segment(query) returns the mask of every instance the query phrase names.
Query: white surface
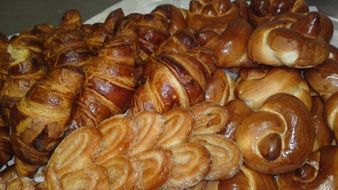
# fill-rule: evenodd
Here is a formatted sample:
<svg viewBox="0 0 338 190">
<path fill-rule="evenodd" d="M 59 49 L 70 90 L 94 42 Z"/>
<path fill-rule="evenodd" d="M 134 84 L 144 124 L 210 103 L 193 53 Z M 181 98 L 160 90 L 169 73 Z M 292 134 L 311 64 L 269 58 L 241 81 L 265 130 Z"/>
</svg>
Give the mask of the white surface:
<svg viewBox="0 0 338 190">
<path fill-rule="evenodd" d="M 141 14 L 149 13 L 157 6 L 163 4 L 172 4 L 178 6 L 176 7 L 188 8 L 190 0 L 151 0 L 146 1 L 134 0 L 124 0 L 108 8 L 102 12 L 95 16 L 85 22 L 86 23 L 90 24 L 98 22 L 104 22 L 105 19 L 110 12 L 119 8 L 122 8 L 124 12 L 126 15 L 132 13 L 143 13 Z M 338 28 L 335 28 L 335 31 L 332 39 L 330 43 L 337 47 L 338 47 Z M 317 8 L 312 6 L 311 8 L 310 6 L 310 11 L 317 11 Z M 338 19 L 332 19 L 333 21 L 338 23 Z M 338 24 L 335 24 L 336 27 Z"/>
</svg>

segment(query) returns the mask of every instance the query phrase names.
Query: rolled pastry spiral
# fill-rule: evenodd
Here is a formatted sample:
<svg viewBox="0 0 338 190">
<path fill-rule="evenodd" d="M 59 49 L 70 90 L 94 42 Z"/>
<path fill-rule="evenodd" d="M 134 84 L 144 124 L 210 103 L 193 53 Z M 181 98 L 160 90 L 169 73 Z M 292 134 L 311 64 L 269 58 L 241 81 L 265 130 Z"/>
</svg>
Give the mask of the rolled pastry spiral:
<svg viewBox="0 0 338 190">
<path fill-rule="evenodd" d="M 42 165 L 47 163 L 50 154 L 60 141 L 66 129 L 66 123 L 69 118 L 73 104 L 78 93 L 79 92 L 83 77 L 83 73 L 76 68 L 72 67 L 63 67 L 50 72 L 46 79 L 38 81 L 28 92 L 25 97 L 20 100 L 13 108 L 10 113 L 9 124 L 12 130 L 11 137 L 14 152 L 17 159 L 21 161 L 21 164 L 26 164 L 28 168 L 33 165 Z M 19 169 L 21 168 L 17 167 L 19 175 L 26 172 Z"/>
<path fill-rule="evenodd" d="M 286 94 L 276 94 L 267 99 L 257 112 L 252 113 L 243 120 L 236 134 L 236 141 L 243 155 L 245 164 L 249 167 L 259 172 L 266 174 L 278 174 L 292 171 L 302 166 L 308 158 L 312 152 L 315 139 L 315 129 L 312 122 L 312 116 L 310 112 L 302 102 L 294 96 Z"/>
<path fill-rule="evenodd" d="M 267 98 L 275 94 L 280 93 L 287 93 L 295 96 L 301 100 L 307 107 L 309 109 L 311 109 L 311 99 L 310 90 L 308 85 L 306 81 L 302 78 L 299 70 L 280 67 L 270 67 L 272 68 L 260 69 L 243 69 L 240 71 L 240 75 L 236 82 L 235 94 L 237 98 L 243 101 L 249 106 L 254 109 L 259 108 Z"/>
<path fill-rule="evenodd" d="M 216 60 L 210 51 L 203 49 L 194 49 L 188 52 L 163 54 L 150 60 L 151 72 L 147 80 L 135 93 L 132 104 L 132 111 L 134 114 L 146 110 L 154 110 L 161 113 L 174 107 L 178 107 L 180 106 L 186 109 L 200 101 L 204 100 L 205 91 L 208 79 L 209 79 L 216 68 L 215 67 Z"/>
<path fill-rule="evenodd" d="M 255 29 L 250 37 L 248 44 L 248 55 L 250 59 L 260 64 L 276 66 L 283 66 L 295 68 L 309 68 L 323 63 L 328 58 L 329 52 L 329 45 L 323 36 L 320 35 L 321 28 L 320 21 L 320 15 L 316 12 L 312 12 L 297 20 L 287 19 L 275 19 L 274 21 L 261 25 Z"/>
</svg>

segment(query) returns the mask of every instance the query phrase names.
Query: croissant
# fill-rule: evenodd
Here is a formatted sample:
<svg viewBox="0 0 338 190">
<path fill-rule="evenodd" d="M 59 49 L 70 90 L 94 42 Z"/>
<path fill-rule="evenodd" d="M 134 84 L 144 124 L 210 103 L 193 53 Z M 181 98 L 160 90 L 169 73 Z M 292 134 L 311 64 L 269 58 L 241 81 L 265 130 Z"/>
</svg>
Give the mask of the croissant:
<svg viewBox="0 0 338 190">
<path fill-rule="evenodd" d="M 40 165 L 46 164 L 50 154 L 61 139 L 64 133 L 66 127 L 66 123 L 70 115 L 71 110 L 77 94 L 79 92 L 81 83 L 82 83 L 83 73 L 73 67 L 63 67 L 50 72 L 45 80 L 39 80 L 17 104 L 13 108 L 10 113 L 9 124 L 12 130 L 11 139 L 13 149 L 16 159 L 16 169 L 20 176 L 22 174 L 29 175 L 34 173 L 25 171 L 30 170 L 31 166 L 35 168 Z"/>
<path fill-rule="evenodd" d="M 90 62 L 90 56 L 91 58 L 90 50 L 85 41 L 85 31 L 81 29 L 81 18 L 80 14 L 78 10 L 67 10 L 64 14 L 58 28 L 54 29 L 50 34 L 46 36 L 43 43 L 44 53 L 44 58 L 47 64 L 49 70 L 66 65 L 70 65 L 79 67 L 84 65 Z"/>
<path fill-rule="evenodd" d="M 315 137 L 315 129 L 312 123 L 312 116 L 310 112 L 302 102 L 294 96 L 287 94 L 276 94 L 267 99 L 257 112 L 254 112 L 245 118 L 238 129 L 236 135 L 236 141 L 239 148 L 243 154 L 245 164 L 256 171 L 266 174 L 279 174 L 292 171 L 302 166 L 312 153 Z"/>
<path fill-rule="evenodd" d="M 188 27 L 196 31 L 207 29 L 213 30 L 219 33 L 224 30 L 229 22 L 235 18 L 239 17 L 239 12 L 236 6 L 228 0 L 194 0 L 190 1 L 189 10 L 187 14 L 187 23 Z"/>
<path fill-rule="evenodd" d="M 135 93 L 132 103 L 132 113 L 137 113 L 146 110 L 155 110 L 160 113 L 171 109 L 171 108 L 180 106 L 186 109 L 190 106 L 204 100 L 206 86 L 208 80 L 215 70 L 216 60 L 210 51 L 203 49 L 194 49 L 190 51 L 182 53 L 171 53 L 158 56 L 149 60 L 152 73 L 151 71 L 147 80 Z"/>
<path fill-rule="evenodd" d="M 329 146 L 323 148 L 318 151 L 313 153 L 305 163 L 303 166 L 296 170 L 288 173 L 276 176 L 277 184 L 278 182 L 279 189 L 288 189 L 292 190 L 301 189 L 336 189 L 338 186 L 337 178 L 338 174 L 337 166 L 338 166 L 338 146 Z"/>
<path fill-rule="evenodd" d="M 2 117 L 0 117 L 0 167 L 7 164 L 8 162 L 12 157 L 13 156 L 11 144 L 9 132 L 9 129 Z"/>
<path fill-rule="evenodd" d="M 333 130 L 335 135 L 336 141 L 338 141 L 338 92 L 336 92 L 328 99 L 325 105 L 326 120 L 329 127 Z"/>
<path fill-rule="evenodd" d="M 250 5 L 249 14 L 248 14 L 250 22 L 255 26 L 261 25 L 274 19 L 277 15 L 290 12 L 295 13 L 305 13 L 309 12 L 309 8 L 305 0 L 280 1 L 276 0 L 251 0 Z"/>
<path fill-rule="evenodd" d="M 304 77 L 309 84 L 321 97 L 324 101 L 328 101 L 326 100 L 333 94 L 338 91 L 338 49 L 335 47 L 331 46 L 330 49 L 330 53 L 328 59 L 322 64 L 312 68 L 306 69 L 304 71 Z"/>
<path fill-rule="evenodd" d="M 43 25 L 38 25 L 23 32 L 18 36 L 14 36 L 10 41 L 8 46 L 7 51 L 9 55 L 8 66 L 8 78 L 4 81 L 3 87 L 1 91 L 1 101 L 2 113 L 7 121 L 8 120 L 10 111 L 13 106 L 17 102 L 26 95 L 27 91 L 41 78 L 45 77 L 46 73 L 45 64 L 43 58 L 42 40 L 46 35 L 52 31 L 52 26 L 48 24 L 41 24 Z"/>
<path fill-rule="evenodd" d="M 304 17 L 296 21 L 289 19 L 278 19 L 260 26 L 255 29 L 250 37 L 248 44 L 248 56 L 254 61 L 260 64 L 276 66 L 284 66 L 296 68 L 309 68 L 323 63 L 328 58 L 329 50 L 329 44 L 325 41 L 324 37 L 320 35 L 321 26 L 320 23 L 320 15 L 315 12 L 311 12 Z"/>
<path fill-rule="evenodd" d="M 235 89 L 235 93 L 236 97 L 244 102 L 249 106 L 254 109 L 259 108 L 267 98 L 274 94 L 281 93 L 287 93 L 295 96 L 301 100 L 307 107 L 309 109 L 311 109 L 311 99 L 310 90 L 308 85 L 304 79 L 303 80 L 300 73 L 299 70 L 280 67 L 270 67 L 272 68 L 260 69 L 242 69 L 240 72 L 240 77 L 236 80 L 237 84 Z"/>
<path fill-rule="evenodd" d="M 83 66 L 83 70 L 86 74 L 84 83 L 82 85 L 82 92 L 73 109 L 71 118 L 68 123 L 69 131 L 83 126 L 96 126 L 105 119 L 113 115 L 124 112 L 129 106 L 135 90 L 135 77 L 134 73 L 135 69 L 135 62 L 138 57 L 138 44 L 135 38 L 121 35 L 118 35 L 106 41 L 102 48 L 100 50 L 98 56 L 93 57 L 92 63 Z"/>
</svg>

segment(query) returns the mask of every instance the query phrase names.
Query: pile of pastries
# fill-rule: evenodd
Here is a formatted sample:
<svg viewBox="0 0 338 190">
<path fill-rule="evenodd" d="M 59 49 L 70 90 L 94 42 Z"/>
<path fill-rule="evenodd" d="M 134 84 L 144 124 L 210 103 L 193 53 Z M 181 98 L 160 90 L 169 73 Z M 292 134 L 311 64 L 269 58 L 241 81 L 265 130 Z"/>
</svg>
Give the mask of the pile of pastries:
<svg viewBox="0 0 338 190">
<path fill-rule="evenodd" d="M 65 12 L 58 26 L 47 24 L 36 25 L 10 38 L 0 32 L 0 163 L 3 167 L 0 173 L 0 189 L 39 189 L 44 190 L 93 189 L 188 189 L 192 190 L 251 189 L 332 189 L 338 188 L 338 96 L 338 49 L 330 44 L 334 29 L 332 22 L 327 16 L 317 12 L 310 12 L 305 0 L 252 0 L 249 4 L 244 0 L 191 0 L 188 9 L 167 4 L 158 6 L 148 14 L 136 13 L 125 15 L 122 9 L 113 10 L 103 23 L 83 24 L 79 11 L 74 9 Z"/>
</svg>

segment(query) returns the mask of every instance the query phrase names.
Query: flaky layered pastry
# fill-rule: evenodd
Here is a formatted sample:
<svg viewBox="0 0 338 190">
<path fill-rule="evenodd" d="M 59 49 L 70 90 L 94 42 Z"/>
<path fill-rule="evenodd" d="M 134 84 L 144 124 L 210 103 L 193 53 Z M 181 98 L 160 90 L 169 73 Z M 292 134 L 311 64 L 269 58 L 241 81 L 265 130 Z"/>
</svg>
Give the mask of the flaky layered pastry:
<svg viewBox="0 0 338 190">
<path fill-rule="evenodd" d="M 302 166 L 308 158 L 312 152 L 315 139 L 315 129 L 312 122 L 312 116 L 310 112 L 302 102 L 294 96 L 286 94 L 276 94 L 267 99 L 257 112 L 252 113 L 243 120 L 236 134 L 236 141 L 243 155 L 245 164 L 256 171 L 267 174 L 278 174 L 292 171 Z"/>
</svg>

